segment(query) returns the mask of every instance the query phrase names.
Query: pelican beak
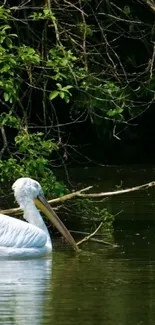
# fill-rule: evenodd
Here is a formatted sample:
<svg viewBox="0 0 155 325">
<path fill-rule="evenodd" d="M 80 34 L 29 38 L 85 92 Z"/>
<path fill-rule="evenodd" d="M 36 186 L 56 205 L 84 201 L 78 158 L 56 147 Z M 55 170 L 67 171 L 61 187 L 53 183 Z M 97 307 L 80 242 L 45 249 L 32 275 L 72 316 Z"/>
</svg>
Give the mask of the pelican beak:
<svg viewBox="0 0 155 325">
<path fill-rule="evenodd" d="M 77 251 L 79 251 L 79 249 L 75 241 L 68 230 L 52 208 L 50 204 L 47 201 L 43 195 L 38 195 L 37 198 L 34 199 L 34 202 L 38 209 L 40 209 L 49 219 L 59 231 L 65 238 L 74 248 Z"/>
</svg>

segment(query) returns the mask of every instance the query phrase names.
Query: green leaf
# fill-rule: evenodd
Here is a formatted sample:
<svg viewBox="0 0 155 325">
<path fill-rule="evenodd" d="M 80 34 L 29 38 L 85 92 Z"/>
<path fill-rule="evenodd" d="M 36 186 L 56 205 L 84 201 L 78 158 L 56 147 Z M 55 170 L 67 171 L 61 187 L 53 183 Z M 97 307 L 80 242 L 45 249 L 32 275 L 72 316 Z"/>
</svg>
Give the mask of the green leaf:
<svg viewBox="0 0 155 325">
<path fill-rule="evenodd" d="M 12 40 L 10 38 L 6 38 L 6 43 L 9 48 L 12 48 Z"/>
<path fill-rule="evenodd" d="M 51 92 L 49 96 L 49 100 L 53 100 L 55 98 L 59 95 L 59 91 L 55 90 Z"/>
<path fill-rule="evenodd" d="M 62 91 L 62 85 L 59 83 L 56 84 L 60 91 L 61 89 Z"/>
<path fill-rule="evenodd" d="M 10 29 L 12 28 L 8 25 L 4 25 L 0 27 L 0 31 L 1 30 L 5 31 L 6 29 Z"/>
<path fill-rule="evenodd" d="M 110 109 L 107 113 L 108 116 L 111 117 L 115 117 L 113 116 L 118 115 L 122 113 L 123 111 L 124 110 L 120 107 L 116 107 L 115 109 Z"/>
<path fill-rule="evenodd" d="M 68 85 L 62 89 L 64 90 L 68 89 L 66 90 L 73 88 L 73 86 L 69 85 Z"/>
<path fill-rule="evenodd" d="M 18 37 L 17 34 L 11 34 L 13 33 L 9 34 L 10 37 Z"/>
<path fill-rule="evenodd" d="M 116 110 L 117 114 L 121 114 L 123 111 L 124 110 L 120 107 L 117 107 Z"/>
<path fill-rule="evenodd" d="M 4 96 L 3 94 L 5 102 L 7 102 L 9 100 L 9 96 L 8 93 L 4 93 Z"/>
<path fill-rule="evenodd" d="M 116 114 L 115 110 L 110 109 L 107 113 L 108 116 L 111 117 L 115 116 Z"/>
<path fill-rule="evenodd" d="M 67 104 L 68 102 L 69 104 L 70 100 L 69 96 L 65 94 L 65 95 L 64 99 Z"/>
<path fill-rule="evenodd" d="M 64 87 L 61 89 L 65 92 L 69 93 L 69 94 L 71 93 L 67 90 L 73 88 L 73 86 L 69 85 Z"/>
<path fill-rule="evenodd" d="M 65 96 L 64 92 L 60 91 L 62 92 L 59 92 L 59 97 L 60 95 L 61 99 L 64 99 L 64 94 Z"/>
</svg>

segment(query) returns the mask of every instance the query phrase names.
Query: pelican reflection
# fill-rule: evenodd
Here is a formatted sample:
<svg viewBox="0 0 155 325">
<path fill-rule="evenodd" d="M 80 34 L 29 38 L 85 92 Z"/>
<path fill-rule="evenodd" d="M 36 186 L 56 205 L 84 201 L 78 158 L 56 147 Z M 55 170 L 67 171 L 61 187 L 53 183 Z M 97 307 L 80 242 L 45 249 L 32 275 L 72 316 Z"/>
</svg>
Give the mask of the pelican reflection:
<svg viewBox="0 0 155 325">
<path fill-rule="evenodd" d="M 19 260 L 0 262 L 0 324 L 6 325 L 10 325 L 14 324 L 19 325 L 41 325 L 44 317 L 44 302 L 47 290 L 49 285 L 51 281 L 52 267 L 52 261 L 49 259 L 35 259 L 33 260 Z"/>
</svg>

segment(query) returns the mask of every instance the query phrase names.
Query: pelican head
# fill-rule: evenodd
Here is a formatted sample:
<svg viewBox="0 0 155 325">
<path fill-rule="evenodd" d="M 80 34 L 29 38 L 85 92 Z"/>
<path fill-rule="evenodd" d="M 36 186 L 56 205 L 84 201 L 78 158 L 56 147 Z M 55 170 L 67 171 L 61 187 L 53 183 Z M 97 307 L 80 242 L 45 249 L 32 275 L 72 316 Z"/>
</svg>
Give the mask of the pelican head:
<svg viewBox="0 0 155 325">
<path fill-rule="evenodd" d="M 75 250 L 79 250 L 77 245 L 70 233 L 54 211 L 53 210 L 50 205 L 45 198 L 40 184 L 36 181 L 32 179 L 27 177 L 23 178 L 25 177 L 17 179 L 12 186 L 14 193 L 15 198 L 20 207 L 20 208 L 25 209 L 27 205 L 31 202 L 34 202 L 37 208 L 41 210 L 50 220 L 54 225 L 66 239 L 74 248 Z"/>
<path fill-rule="evenodd" d="M 27 205 L 30 202 L 39 196 L 39 195 L 43 196 L 43 191 L 40 184 L 36 181 L 30 178 L 23 177 L 16 180 L 12 186 L 12 190 L 13 188 L 15 198 L 21 209 L 24 209 Z"/>
</svg>

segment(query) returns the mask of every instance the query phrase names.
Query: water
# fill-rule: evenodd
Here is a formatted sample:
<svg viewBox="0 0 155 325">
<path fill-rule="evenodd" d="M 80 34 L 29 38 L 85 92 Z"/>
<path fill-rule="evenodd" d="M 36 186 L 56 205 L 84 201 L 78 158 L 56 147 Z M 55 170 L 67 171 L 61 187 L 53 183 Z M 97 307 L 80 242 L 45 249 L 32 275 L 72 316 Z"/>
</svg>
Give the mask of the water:
<svg viewBox="0 0 155 325">
<path fill-rule="evenodd" d="M 155 211 L 154 202 L 155 194 L 152 190 L 148 192 L 144 191 L 135 194 L 118 197 L 108 201 L 109 209 L 115 213 L 123 209 L 123 213 L 118 216 L 118 221 L 115 226 L 114 240 L 119 246 L 114 248 L 91 243 L 84 246 L 83 254 L 77 255 L 71 251 L 59 246 L 55 243 L 55 248 L 52 258 L 34 260 L 12 261 L 0 261 L 0 324 L 5 325 L 46 325 L 71 325 L 75 324 L 86 325 L 130 325 L 153 325 L 155 321 L 155 228 L 154 221 Z M 96 188 L 105 187 L 110 190 L 113 184 L 119 184 L 120 180 L 124 177 L 126 186 L 141 184 L 155 179 L 153 168 L 149 172 L 142 170 L 138 174 L 134 170 L 128 171 L 123 170 L 119 173 L 115 170 L 106 174 L 102 180 L 102 174 L 96 182 Z M 97 176 L 93 173 L 84 183 L 89 185 Z M 128 174 L 128 179 L 123 176 Z"/>
</svg>

